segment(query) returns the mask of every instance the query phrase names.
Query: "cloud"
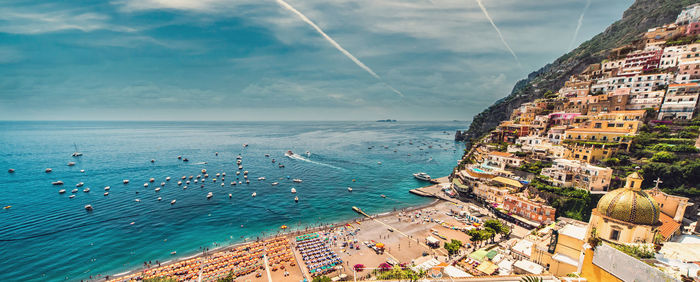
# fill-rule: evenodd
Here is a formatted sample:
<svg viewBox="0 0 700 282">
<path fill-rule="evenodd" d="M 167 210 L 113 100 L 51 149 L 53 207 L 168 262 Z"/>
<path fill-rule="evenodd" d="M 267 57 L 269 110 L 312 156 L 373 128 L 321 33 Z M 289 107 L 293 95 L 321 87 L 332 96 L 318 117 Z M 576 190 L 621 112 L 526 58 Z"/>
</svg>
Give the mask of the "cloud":
<svg viewBox="0 0 700 282">
<path fill-rule="evenodd" d="M 517 55 L 516 54 L 507 42 L 504 37 L 500 30 L 495 23 L 487 11 L 481 0 L 476 0 L 476 1 L 486 17 L 491 24 L 493 28 L 494 28 L 503 44 L 508 50 L 520 66 L 520 61 Z"/>
<path fill-rule="evenodd" d="M 110 17 L 104 14 L 95 12 L 81 12 L 74 9 L 64 9 L 60 7 L 51 7 L 47 8 L 43 7 L 30 7 L 20 8 L 0 7 L 0 32 L 14 34 L 39 34 L 69 30 L 76 30 L 84 32 L 91 32 L 97 30 L 107 30 L 121 32 L 134 32 L 136 29 L 124 26 L 109 24 Z"/>
<path fill-rule="evenodd" d="M 576 28 L 574 34 L 568 47 L 567 51 L 569 51 L 573 49 L 581 27 L 583 22 L 584 16 L 591 4 L 591 0 L 587 0 L 583 10 L 580 15 L 578 19 Z"/>
<path fill-rule="evenodd" d="M 121 6 L 122 10 L 128 12 L 162 9 L 185 10 L 205 12 L 216 12 L 218 8 L 225 7 L 227 3 L 231 3 L 231 1 L 215 0 L 135 0 L 117 0 L 110 3 Z"/>
</svg>

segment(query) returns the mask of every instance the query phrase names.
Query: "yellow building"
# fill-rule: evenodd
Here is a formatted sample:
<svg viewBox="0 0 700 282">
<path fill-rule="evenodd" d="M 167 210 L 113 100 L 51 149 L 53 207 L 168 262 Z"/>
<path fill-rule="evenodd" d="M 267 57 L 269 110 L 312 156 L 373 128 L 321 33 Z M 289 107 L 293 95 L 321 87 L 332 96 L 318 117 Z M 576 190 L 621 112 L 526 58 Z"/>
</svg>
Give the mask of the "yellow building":
<svg viewBox="0 0 700 282">
<path fill-rule="evenodd" d="M 593 162 L 607 158 L 611 157 L 618 149 L 619 145 L 613 144 L 599 144 L 579 142 L 567 142 L 566 146 L 566 150 L 564 154 L 564 158 L 574 160 L 578 160 L 584 162 Z"/>
<path fill-rule="evenodd" d="M 571 219 L 559 218 L 560 222 L 556 225 L 564 224 L 564 225 L 553 229 L 550 237 L 546 238 L 548 242 L 538 242 L 532 252 L 531 260 L 541 265 L 546 266 L 549 272 L 558 277 L 563 277 L 568 274 L 577 272 L 580 268 L 580 264 L 583 253 L 587 228 L 587 223 Z"/>
<path fill-rule="evenodd" d="M 652 243 L 661 225 L 660 219 L 660 209 L 658 203 L 648 194 L 640 189 L 643 179 L 636 171 L 627 177 L 625 187 L 611 191 L 601 198 L 596 209 L 593 209 L 590 220 L 587 235 L 589 237 L 594 229 L 599 239 L 615 243 Z"/>
</svg>

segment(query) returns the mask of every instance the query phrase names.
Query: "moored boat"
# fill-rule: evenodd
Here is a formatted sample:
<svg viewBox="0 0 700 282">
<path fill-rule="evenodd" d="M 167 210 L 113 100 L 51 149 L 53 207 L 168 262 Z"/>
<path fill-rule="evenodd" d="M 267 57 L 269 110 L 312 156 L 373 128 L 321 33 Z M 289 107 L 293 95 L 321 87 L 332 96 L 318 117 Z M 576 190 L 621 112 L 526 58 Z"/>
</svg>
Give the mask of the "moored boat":
<svg viewBox="0 0 700 282">
<path fill-rule="evenodd" d="M 48 173 L 52 172 L 52 169 L 51 168 L 47 168 L 46 167 L 45 172 Z"/>
<path fill-rule="evenodd" d="M 61 189 L 57 192 L 60 194 L 63 194 L 67 191 L 65 189 Z"/>
<path fill-rule="evenodd" d="M 89 205 L 85 205 L 85 210 L 90 211 L 94 210 L 93 209 L 93 208 L 92 206 L 88 204 Z"/>
<path fill-rule="evenodd" d="M 431 179 L 431 178 L 428 174 L 423 172 L 418 172 L 420 173 L 414 173 L 413 176 L 417 179 L 425 181 L 430 181 Z"/>
<path fill-rule="evenodd" d="M 58 180 L 60 181 L 56 181 L 52 182 L 52 185 L 63 185 L 64 183 L 65 182 Z"/>
<path fill-rule="evenodd" d="M 291 193 L 296 193 L 297 192 L 295 188 L 291 188 Z"/>
</svg>

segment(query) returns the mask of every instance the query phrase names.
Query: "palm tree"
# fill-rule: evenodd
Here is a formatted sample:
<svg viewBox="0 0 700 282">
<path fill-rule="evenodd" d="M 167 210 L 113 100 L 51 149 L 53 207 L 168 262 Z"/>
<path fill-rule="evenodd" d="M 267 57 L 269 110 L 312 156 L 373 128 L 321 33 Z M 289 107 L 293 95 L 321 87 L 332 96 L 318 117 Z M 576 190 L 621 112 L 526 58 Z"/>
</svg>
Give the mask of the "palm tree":
<svg viewBox="0 0 700 282">
<path fill-rule="evenodd" d="M 525 276 L 521 278 L 521 282 L 541 282 L 544 280 L 540 277 L 530 276 Z"/>
</svg>

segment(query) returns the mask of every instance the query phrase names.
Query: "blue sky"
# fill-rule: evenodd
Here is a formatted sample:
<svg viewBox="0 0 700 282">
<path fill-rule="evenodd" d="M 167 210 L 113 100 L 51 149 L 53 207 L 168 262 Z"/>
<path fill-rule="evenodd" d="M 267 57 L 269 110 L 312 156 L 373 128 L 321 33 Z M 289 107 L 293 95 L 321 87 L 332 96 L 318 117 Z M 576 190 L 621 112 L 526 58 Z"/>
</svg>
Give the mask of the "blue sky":
<svg viewBox="0 0 700 282">
<path fill-rule="evenodd" d="M 502 40 L 475 0 L 308 0 L 135 0 L 38 2 L 5 0 L 0 3 L 0 120 L 370 120 L 384 118 L 407 120 L 466 120 L 509 92 L 516 81 L 547 63 L 601 31 L 621 16 L 632 0 L 592 0 L 587 8 L 587 0 L 480 0 L 502 35 Z M 328 38 L 302 19 L 301 14 L 317 26 Z M 580 17 L 585 10 L 578 34 L 574 38 Z"/>
</svg>

